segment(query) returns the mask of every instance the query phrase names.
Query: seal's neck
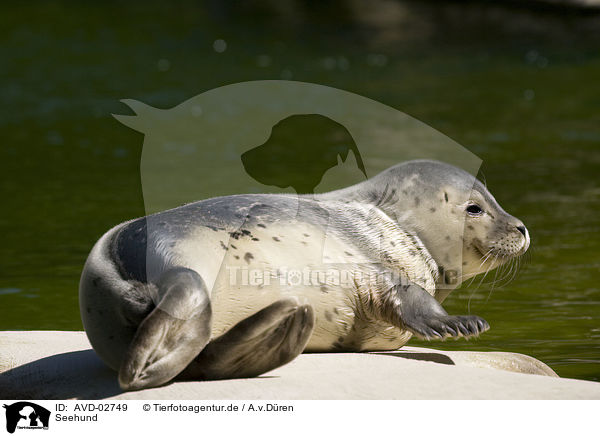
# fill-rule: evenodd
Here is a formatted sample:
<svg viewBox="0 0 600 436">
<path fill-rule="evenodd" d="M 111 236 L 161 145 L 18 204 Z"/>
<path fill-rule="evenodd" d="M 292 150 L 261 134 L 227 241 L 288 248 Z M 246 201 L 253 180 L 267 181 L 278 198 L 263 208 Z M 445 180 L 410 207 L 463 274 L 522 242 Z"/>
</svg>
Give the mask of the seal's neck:
<svg viewBox="0 0 600 436">
<path fill-rule="evenodd" d="M 409 187 L 403 186 L 392 188 L 390 183 L 383 183 L 379 180 L 371 179 L 356 185 L 327 193 L 315 195 L 314 199 L 318 201 L 339 201 L 344 203 L 357 202 L 375 206 L 397 223 L 401 229 L 418 237 L 424 245 L 437 265 L 438 275 L 436 286 L 442 299 L 453 289 L 460 285 L 462 272 L 462 257 L 463 243 L 462 238 L 464 222 L 440 210 L 439 200 L 430 194 L 415 194 Z"/>
</svg>

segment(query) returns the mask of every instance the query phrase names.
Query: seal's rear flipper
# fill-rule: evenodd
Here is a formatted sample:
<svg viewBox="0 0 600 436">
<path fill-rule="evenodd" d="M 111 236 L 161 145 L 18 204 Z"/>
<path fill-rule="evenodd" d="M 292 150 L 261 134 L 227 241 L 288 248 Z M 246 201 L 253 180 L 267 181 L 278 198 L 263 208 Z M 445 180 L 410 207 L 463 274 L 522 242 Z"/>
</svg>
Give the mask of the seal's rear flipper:
<svg viewBox="0 0 600 436">
<path fill-rule="evenodd" d="M 483 319 L 475 315 L 457 316 L 450 316 L 435 299 L 426 290 L 419 286 L 412 284 L 394 286 L 383 295 L 381 309 L 381 314 L 385 320 L 400 328 L 404 328 L 424 339 L 443 339 L 447 337 L 472 337 L 489 330 L 489 324 Z"/>
<path fill-rule="evenodd" d="M 184 369 L 198 354 L 210 339 L 211 309 L 208 293 L 202 278 L 194 271 L 184 268 L 176 268 L 165 272 L 157 283 L 160 299 L 155 309 L 141 322 L 120 366 L 119 373 L 119 384 L 123 390 L 134 390 L 158 386 L 169 381 Z"/>
<path fill-rule="evenodd" d="M 299 304 L 296 299 L 282 299 L 270 305 L 253 315 L 241 321 L 224 334 L 209 343 L 180 376 L 181 379 L 208 380 L 254 377 L 288 363 L 303 351 L 312 333 L 316 317 L 311 306 Z"/>
</svg>

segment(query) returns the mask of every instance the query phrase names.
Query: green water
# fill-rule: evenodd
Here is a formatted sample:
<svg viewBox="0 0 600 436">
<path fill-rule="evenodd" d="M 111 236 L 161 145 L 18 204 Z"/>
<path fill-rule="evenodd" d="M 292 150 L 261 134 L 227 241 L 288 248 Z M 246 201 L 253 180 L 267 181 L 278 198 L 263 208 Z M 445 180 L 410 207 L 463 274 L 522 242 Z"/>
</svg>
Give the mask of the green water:
<svg viewBox="0 0 600 436">
<path fill-rule="evenodd" d="M 0 20 L 0 125 L 2 136 L 0 155 L 2 209 L 0 215 L 0 329 L 82 329 L 78 311 L 77 288 L 82 265 L 95 239 L 116 223 L 145 214 L 138 171 L 143 136 L 118 123 L 109 114 L 128 112 L 118 100 L 130 97 L 164 109 L 217 86 L 248 80 L 285 78 L 333 86 L 375 99 L 412 115 L 457 141 L 484 160 L 482 169 L 490 189 L 509 212 L 526 222 L 532 237 L 531 259 L 511 282 L 493 289 L 478 280 L 451 295 L 444 305 L 450 313 L 476 313 L 489 321 L 493 328 L 478 340 L 430 344 L 443 349 L 492 350 L 527 353 L 547 363 L 562 376 L 600 381 L 600 288 L 597 281 L 600 259 L 600 16 L 571 11 L 481 6 L 476 2 L 463 5 L 434 2 L 384 2 L 374 9 L 354 11 L 339 2 L 306 8 L 294 3 L 226 7 L 217 2 L 163 6 L 153 3 L 30 3 L 4 5 Z M 216 38 L 228 43 L 222 54 L 212 49 Z"/>
</svg>

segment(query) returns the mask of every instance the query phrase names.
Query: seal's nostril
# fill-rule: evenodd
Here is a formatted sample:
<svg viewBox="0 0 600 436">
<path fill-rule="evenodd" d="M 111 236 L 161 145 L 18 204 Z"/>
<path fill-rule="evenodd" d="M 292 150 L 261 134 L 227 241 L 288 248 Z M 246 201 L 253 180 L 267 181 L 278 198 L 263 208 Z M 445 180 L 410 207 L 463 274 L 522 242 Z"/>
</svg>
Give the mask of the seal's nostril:
<svg viewBox="0 0 600 436">
<path fill-rule="evenodd" d="M 517 225 L 517 229 L 520 230 L 518 231 L 524 235 L 522 236 L 526 236 L 526 228 L 522 225 L 518 226 Z"/>
</svg>

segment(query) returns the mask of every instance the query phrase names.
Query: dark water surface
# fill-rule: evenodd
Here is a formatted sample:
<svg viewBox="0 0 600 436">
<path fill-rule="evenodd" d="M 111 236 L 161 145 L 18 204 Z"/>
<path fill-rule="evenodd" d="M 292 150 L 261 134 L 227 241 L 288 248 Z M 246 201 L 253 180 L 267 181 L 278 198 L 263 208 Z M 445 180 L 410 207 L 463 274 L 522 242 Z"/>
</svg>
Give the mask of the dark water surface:
<svg viewBox="0 0 600 436">
<path fill-rule="evenodd" d="M 526 222 L 532 237 L 531 257 L 515 279 L 490 291 L 494 273 L 454 292 L 444 304 L 449 313 L 476 313 L 489 321 L 493 328 L 478 340 L 430 344 L 445 349 L 514 351 L 529 354 L 549 364 L 561 376 L 600 381 L 600 234 L 600 16 L 565 10 L 528 10 L 517 8 L 411 2 L 382 2 L 371 8 L 348 7 L 341 2 L 307 8 L 293 2 L 260 7 L 239 5 L 231 10 L 217 2 L 163 6 L 151 2 L 80 4 L 55 2 L 4 5 L 0 20 L 0 123 L 2 135 L 0 154 L 2 212 L 0 218 L 0 329 L 80 329 L 77 290 L 82 264 L 96 239 L 116 223 L 145 214 L 138 172 L 143 136 L 115 121 L 109 114 L 129 111 L 118 100 L 131 97 L 161 108 L 169 108 L 201 92 L 230 83 L 260 79 L 292 79 L 337 87 L 375 99 L 414 116 L 457 141 L 484 160 L 482 170 L 490 189 L 506 210 Z M 217 38 L 226 41 L 226 49 L 219 54 L 213 46 Z"/>
</svg>

